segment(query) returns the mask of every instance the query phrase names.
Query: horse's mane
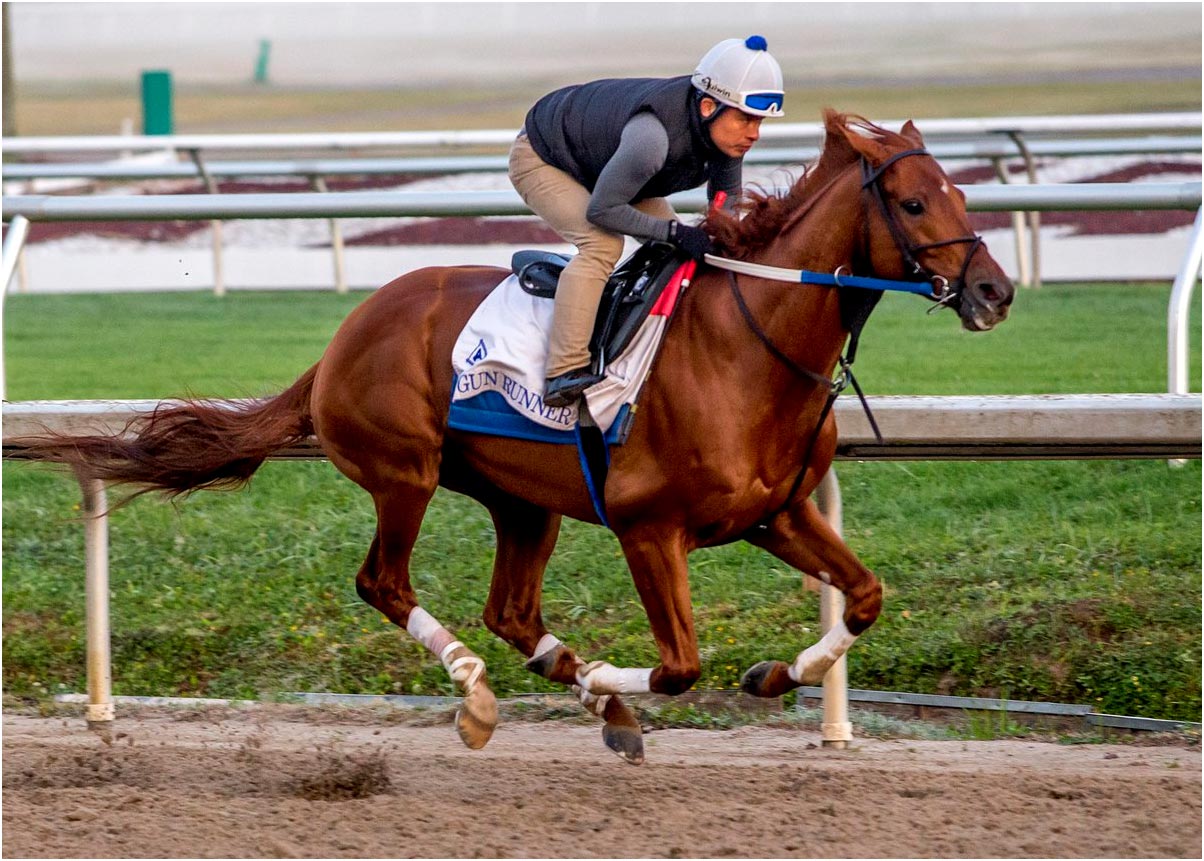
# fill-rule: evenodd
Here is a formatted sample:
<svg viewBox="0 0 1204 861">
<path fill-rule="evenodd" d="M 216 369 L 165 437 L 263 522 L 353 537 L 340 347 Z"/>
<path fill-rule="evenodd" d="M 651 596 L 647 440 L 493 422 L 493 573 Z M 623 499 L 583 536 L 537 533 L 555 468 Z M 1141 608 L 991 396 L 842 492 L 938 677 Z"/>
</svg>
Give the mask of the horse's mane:
<svg viewBox="0 0 1204 861">
<path fill-rule="evenodd" d="M 741 259 L 765 246 L 777 236 L 789 218 L 859 156 L 839 133 L 833 134 L 834 129 L 845 128 L 855 129 L 890 146 L 906 147 L 907 142 L 901 135 L 876 125 L 859 115 L 842 113 L 826 108 L 823 115 L 826 129 L 825 142 L 819 158 L 814 164 L 805 167 L 801 176 L 783 193 L 767 192 L 760 188 L 749 189 L 734 213 L 724 210 L 709 214 L 701 226 L 712 236 L 715 254 Z"/>
</svg>

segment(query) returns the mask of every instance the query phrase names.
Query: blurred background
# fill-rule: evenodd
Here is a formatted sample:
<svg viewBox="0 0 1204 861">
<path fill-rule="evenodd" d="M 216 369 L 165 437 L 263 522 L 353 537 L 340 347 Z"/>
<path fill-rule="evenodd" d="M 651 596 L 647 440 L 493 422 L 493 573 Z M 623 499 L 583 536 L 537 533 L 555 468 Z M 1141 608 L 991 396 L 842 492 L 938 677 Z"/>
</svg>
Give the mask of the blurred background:
<svg viewBox="0 0 1204 861">
<path fill-rule="evenodd" d="M 791 121 L 815 120 L 824 104 L 880 118 L 1200 109 L 1201 17 L 1199 3 L 789 3 L 783 2 L 381 3 L 77 3 L 5 2 L 5 135 L 118 133 L 123 117 L 138 118 L 138 75 L 145 69 L 170 69 L 176 88 L 177 133 L 494 127 L 517 126 L 530 103 L 547 89 L 595 77 L 683 74 L 718 39 L 762 32 L 786 73 Z"/>
</svg>

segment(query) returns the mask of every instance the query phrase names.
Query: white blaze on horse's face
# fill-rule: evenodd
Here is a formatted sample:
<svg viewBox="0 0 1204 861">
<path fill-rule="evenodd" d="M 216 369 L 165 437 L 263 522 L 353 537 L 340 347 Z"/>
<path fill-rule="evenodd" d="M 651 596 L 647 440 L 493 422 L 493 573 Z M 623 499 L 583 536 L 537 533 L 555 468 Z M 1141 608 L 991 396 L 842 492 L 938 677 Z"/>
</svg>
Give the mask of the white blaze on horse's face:
<svg viewBox="0 0 1204 861">
<path fill-rule="evenodd" d="M 947 195 L 951 194 L 950 193 L 950 187 L 947 181 L 942 181 L 940 188 L 941 192 Z"/>
</svg>

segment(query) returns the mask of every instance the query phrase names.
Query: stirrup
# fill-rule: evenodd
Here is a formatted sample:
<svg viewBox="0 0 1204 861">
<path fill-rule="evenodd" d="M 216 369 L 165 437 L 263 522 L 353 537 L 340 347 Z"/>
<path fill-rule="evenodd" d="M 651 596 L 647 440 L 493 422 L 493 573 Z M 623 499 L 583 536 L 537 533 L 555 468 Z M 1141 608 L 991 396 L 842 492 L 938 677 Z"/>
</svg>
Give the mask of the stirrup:
<svg viewBox="0 0 1204 861">
<path fill-rule="evenodd" d="M 544 400 L 545 405 L 553 407 L 567 407 L 576 401 L 586 389 L 605 379 L 604 375 L 594 373 L 590 366 L 586 366 L 559 375 L 546 381 Z"/>
</svg>

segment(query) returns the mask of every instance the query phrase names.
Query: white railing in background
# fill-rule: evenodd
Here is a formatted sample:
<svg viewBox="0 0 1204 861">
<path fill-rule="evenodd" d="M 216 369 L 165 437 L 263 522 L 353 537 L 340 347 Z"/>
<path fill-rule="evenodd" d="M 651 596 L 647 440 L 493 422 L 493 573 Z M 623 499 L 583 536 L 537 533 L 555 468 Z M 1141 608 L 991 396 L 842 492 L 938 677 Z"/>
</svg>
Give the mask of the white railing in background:
<svg viewBox="0 0 1204 861">
<path fill-rule="evenodd" d="M 505 173 L 508 168 L 508 155 L 463 155 L 459 156 L 358 158 L 219 160 L 205 162 L 206 173 L 214 177 L 286 177 L 396 175 L 439 175 L 469 173 Z M 117 159 L 103 162 L 14 162 L 4 164 L 0 173 L 4 181 L 68 178 L 111 181 L 203 178 L 199 167 L 195 161 L 166 161 L 150 163 Z M 1036 141 L 1026 144 L 1029 155 L 1036 157 L 1085 157 L 1122 155 L 1199 154 L 1204 144 L 1200 135 L 1170 136 Z M 1006 138 L 984 141 L 936 142 L 926 148 L 939 160 L 999 160 L 1024 157 L 1025 153 L 1014 141 Z M 819 146 L 803 147 L 757 147 L 744 156 L 745 165 L 796 165 L 812 161 L 819 156 Z"/>
<path fill-rule="evenodd" d="M 267 134 L 184 134 L 167 136 L 5 137 L 0 143 L 7 155 L 18 155 L 93 152 L 143 152 L 169 149 L 211 151 L 422 149 L 506 148 L 513 142 L 517 129 L 388 132 Z M 994 118 L 936 118 L 919 120 L 926 139 L 934 142 L 937 138 L 1001 135 L 1132 134 L 1136 133 L 1201 131 L 1202 115 L 1197 112 L 1169 112 L 1165 113 L 998 117 Z M 764 124 L 761 141 L 819 144 L 823 136 L 822 122 Z M 884 120 L 878 124 L 897 131 L 904 120 Z"/>
<path fill-rule="evenodd" d="M 4 221 L 19 214 L 33 221 L 164 220 L 347 217 L 424 217 L 530 215 L 531 211 L 513 189 L 492 191 L 275 193 L 235 195 L 106 195 L 102 196 L 4 195 L 2 204 Z M 967 209 L 978 211 L 1004 211 L 1034 209 L 1072 211 L 1146 209 L 1194 210 L 1201 205 L 1201 182 L 1050 184 L 1015 186 L 973 185 L 964 187 Z M 668 199 L 678 212 L 697 213 L 706 210 L 706 191 L 698 189 L 671 195 Z"/>
<path fill-rule="evenodd" d="M 429 157 L 227 161 L 207 161 L 205 151 L 223 148 L 241 150 L 347 149 L 377 139 L 382 147 L 408 141 L 417 144 L 441 140 L 470 143 L 509 141 L 513 132 L 492 129 L 473 139 L 470 132 L 386 133 L 379 135 L 212 135 L 97 138 L 9 139 L 10 146 L 33 155 L 62 157 L 66 151 L 104 151 L 116 142 L 131 142 L 125 157 L 141 146 L 158 144 L 158 163 L 148 163 L 142 156 L 100 163 L 64 162 L 7 163 L 2 171 L 5 181 L 28 180 L 31 186 L 17 191 L 36 193 L 39 179 L 133 180 L 200 178 L 210 192 L 218 192 L 215 179 L 234 177 L 305 177 L 317 190 L 324 190 L 327 176 L 400 174 L 423 175 L 504 172 L 507 168 L 507 155 L 449 155 Z M 1000 182 L 1011 182 L 1006 160 L 1021 158 L 1029 184 L 1037 182 L 1036 158 L 1200 153 L 1202 144 L 1200 136 L 1111 137 L 1118 132 L 1200 128 L 1199 114 L 1096 115 L 1042 118 L 1026 117 L 924 121 L 931 139 L 927 147 L 940 160 L 989 160 Z M 760 166 L 801 164 L 817 158 L 822 131 L 818 124 L 780 124 L 766 139 L 790 142 L 814 140 L 815 144 L 806 147 L 760 146 L 746 155 L 746 164 Z M 1037 211 L 1012 212 L 1018 283 L 1038 287 L 1042 284 L 1040 218 Z M 337 291 L 346 291 L 342 258 L 344 244 L 340 225 L 332 217 L 330 227 Z M 223 293 L 221 221 L 213 221 L 213 255 L 216 293 Z M 1075 140 L 1061 137 L 1073 133 L 1105 134 L 1109 136 Z M 1053 139 L 1026 139 L 1033 134 L 1057 134 Z M 965 135 L 985 135 L 982 139 L 967 139 Z"/>
</svg>

